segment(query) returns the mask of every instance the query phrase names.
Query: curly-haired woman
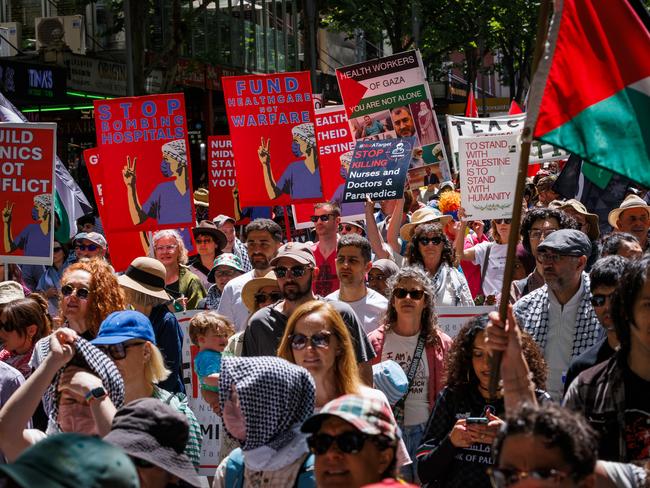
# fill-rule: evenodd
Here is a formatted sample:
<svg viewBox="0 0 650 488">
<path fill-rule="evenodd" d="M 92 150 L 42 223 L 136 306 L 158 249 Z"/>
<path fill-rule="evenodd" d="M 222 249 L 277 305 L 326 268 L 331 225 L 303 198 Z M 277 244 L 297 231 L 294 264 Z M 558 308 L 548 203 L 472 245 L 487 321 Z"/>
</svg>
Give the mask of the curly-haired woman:
<svg viewBox="0 0 650 488">
<path fill-rule="evenodd" d="M 424 428 L 435 403 L 435 398 L 443 386 L 444 364 L 448 350 L 452 341 L 445 333 L 439 330 L 435 310 L 433 289 L 430 280 L 421 267 L 404 267 L 389 280 L 389 303 L 383 325 L 371 332 L 368 337 L 376 353 L 375 363 L 391 359 L 399 363 L 411 381 L 409 390 L 403 399 L 393 408 L 403 431 L 403 437 L 412 460 L 424 432 Z M 415 479 L 415 472 L 402 472 L 410 480 Z"/>
<path fill-rule="evenodd" d="M 417 265 L 422 266 L 432 279 L 434 291 L 434 301 L 436 306 L 473 306 L 474 304 L 470 290 L 465 277 L 457 270 L 452 244 L 447 237 L 440 223 L 426 223 L 416 227 L 407 252 L 407 263 L 412 266 Z"/>
<path fill-rule="evenodd" d="M 492 461 L 491 446 L 501 424 L 505 409 L 503 397 L 491 398 L 488 392 L 490 374 L 489 355 L 485 342 L 486 314 L 474 318 L 461 329 L 456 337 L 447 357 L 447 384 L 437 399 L 435 408 L 429 420 L 422 444 L 417 453 L 419 479 L 430 486 L 459 487 L 490 487 L 490 482 L 485 470 Z M 546 376 L 546 366 L 541 351 L 529 335 L 522 334 L 522 349 L 529 366 L 538 399 L 551 399 L 544 391 Z"/>
</svg>

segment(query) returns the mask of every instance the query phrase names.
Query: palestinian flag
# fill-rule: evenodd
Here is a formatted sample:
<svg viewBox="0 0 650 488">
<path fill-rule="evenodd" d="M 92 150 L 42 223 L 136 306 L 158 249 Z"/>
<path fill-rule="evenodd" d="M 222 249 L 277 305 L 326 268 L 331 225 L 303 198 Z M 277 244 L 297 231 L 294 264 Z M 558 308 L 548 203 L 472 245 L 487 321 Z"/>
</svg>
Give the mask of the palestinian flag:
<svg viewBox="0 0 650 488">
<path fill-rule="evenodd" d="M 533 80 L 526 125 L 533 128 L 532 137 L 560 147 L 579 156 L 584 160 L 617 173 L 650 188 L 650 22 L 647 10 L 636 0 L 556 0 L 545 50 Z"/>
</svg>

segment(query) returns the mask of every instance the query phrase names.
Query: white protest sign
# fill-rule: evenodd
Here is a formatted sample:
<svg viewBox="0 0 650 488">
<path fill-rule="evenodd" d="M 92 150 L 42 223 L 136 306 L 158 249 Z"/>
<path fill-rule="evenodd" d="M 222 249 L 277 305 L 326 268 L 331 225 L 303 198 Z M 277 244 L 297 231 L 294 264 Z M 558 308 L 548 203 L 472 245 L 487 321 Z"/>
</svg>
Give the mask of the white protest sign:
<svg viewBox="0 0 650 488">
<path fill-rule="evenodd" d="M 468 307 L 440 306 L 442 307 L 435 307 L 438 314 L 438 325 L 440 329 L 452 338 L 456 336 L 462 327 L 472 318 L 478 315 L 485 314 L 496 310 L 496 306 L 476 306 Z"/>
<path fill-rule="evenodd" d="M 505 218 L 512 218 L 514 197 L 518 168 L 520 148 L 517 134 L 502 134 L 493 136 L 475 137 L 459 137 L 459 160 L 461 204 L 465 211 L 467 219 L 478 220 Z"/>
<path fill-rule="evenodd" d="M 520 134 L 523 129 L 526 116 L 526 113 L 514 115 L 485 118 L 476 118 L 447 115 L 446 117 L 452 158 L 455 168 L 459 168 L 459 137 L 479 137 L 500 134 Z M 549 144 L 534 140 L 531 146 L 529 164 L 538 164 L 543 162 L 567 159 L 569 155 L 566 151 Z"/>
<path fill-rule="evenodd" d="M 203 437 L 202 441 L 199 474 L 203 476 L 213 476 L 220 461 L 221 436 L 225 434 L 221 426 L 221 420 L 204 400 L 201 395 L 198 379 L 194 370 L 194 358 L 198 352 L 198 347 L 192 345 L 189 336 L 189 320 L 201 310 L 192 310 L 174 314 L 181 325 L 183 332 L 182 359 L 183 375 L 189 406 L 196 416 L 200 424 Z"/>
</svg>

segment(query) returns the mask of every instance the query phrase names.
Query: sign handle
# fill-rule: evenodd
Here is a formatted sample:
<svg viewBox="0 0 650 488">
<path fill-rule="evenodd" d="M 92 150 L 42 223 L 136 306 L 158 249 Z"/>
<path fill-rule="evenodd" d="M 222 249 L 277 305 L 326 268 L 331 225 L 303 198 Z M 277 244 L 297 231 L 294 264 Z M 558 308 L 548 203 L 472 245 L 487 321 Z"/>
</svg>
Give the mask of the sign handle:
<svg viewBox="0 0 650 488">
<path fill-rule="evenodd" d="M 290 206 L 286 206 L 288 207 L 283 207 L 284 213 L 285 233 L 286 231 L 287 242 L 291 241 L 291 231 L 289 218 L 288 214 Z"/>
</svg>

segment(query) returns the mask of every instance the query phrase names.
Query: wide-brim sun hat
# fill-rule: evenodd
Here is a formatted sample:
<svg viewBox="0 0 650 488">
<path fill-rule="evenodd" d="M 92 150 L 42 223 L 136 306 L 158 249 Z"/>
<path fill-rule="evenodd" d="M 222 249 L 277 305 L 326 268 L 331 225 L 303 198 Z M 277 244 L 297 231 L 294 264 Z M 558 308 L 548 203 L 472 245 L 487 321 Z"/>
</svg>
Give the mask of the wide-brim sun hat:
<svg viewBox="0 0 650 488">
<path fill-rule="evenodd" d="M 159 261 L 153 258 L 147 257 L 139 257 L 133 260 L 125 272 L 118 277 L 118 283 L 122 286 L 143 293 L 147 295 L 165 300 L 170 300 L 171 298 L 165 290 L 165 283 L 166 271 L 164 265 Z"/>
<path fill-rule="evenodd" d="M 589 213 L 584 205 L 579 201 L 575 199 L 570 199 L 565 201 L 559 200 L 554 200 L 549 204 L 549 208 L 552 208 L 560 210 L 564 210 L 568 208 L 572 208 L 576 212 L 584 216 L 589 224 L 589 231 L 588 236 L 593 241 L 600 239 L 599 218 L 597 214 Z"/>
<path fill-rule="evenodd" d="M 636 195 L 632 194 L 627 196 L 624 200 L 619 207 L 611 211 L 608 215 L 608 222 L 613 228 L 617 228 L 617 222 L 621 213 L 627 210 L 634 208 L 641 208 L 645 209 L 650 218 L 650 208 L 646 201 Z"/>
<path fill-rule="evenodd" d="M 400 237 L 405 241 L 409 241 L 412 239 L 415 228 L 419 225 L 427 223 L 439 222 L 443 227 L 454 219 L 449 215 L 444 215 L 439 211 L 430 207 L 424 207 L 417 210 L 412 214 L 410 222 L 402 226 L 400 230 Z"/>
<path fill-rule="evenodd" d="M 215 283 L 215 275 L 216 271 L 219 266 L 226 266 L 231 268 L 242 273 L 245 273 L 241 259 L 237 255 L 230 253 L 222 253 L 214 259 L 213 265 L 207 276 L 208 282 L 211 283 Z"/>
<path fill-rule="evenodd" d="M 217 245 L 218 251 L 219 253 L 227 244 L 227 238 L 224 232 L 218 229 L 217 224 L 210 220 L 202 220 L 197 227 L 191 228 L 195 239 L 201 234 L 205 234 L 211 236 L 214 240 Z"/>
<path fill-rule="evenodd" d="M 255 295 L 263 288 L 269 286 L 278 286 L 277 278 L 274 272 L 270 271 L 265 275 L 261 277 L 252 279 L 245 284 L 241 293 L 242 300 L 249 312 L 255 311 Z"/>
</svg>

